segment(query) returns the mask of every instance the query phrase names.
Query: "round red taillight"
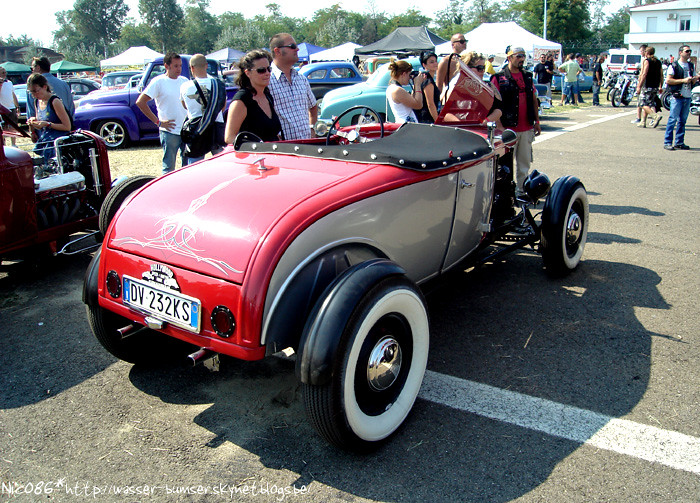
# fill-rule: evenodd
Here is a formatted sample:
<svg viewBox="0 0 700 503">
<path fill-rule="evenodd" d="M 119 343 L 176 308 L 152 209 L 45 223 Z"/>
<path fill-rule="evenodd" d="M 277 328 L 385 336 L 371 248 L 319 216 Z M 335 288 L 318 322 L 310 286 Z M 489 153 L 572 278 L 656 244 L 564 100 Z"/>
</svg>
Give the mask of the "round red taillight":
<svg viewBox="0 0 700 503">
<path fill-rule="evenodd" d="M 111 297 L 115 298 L 119 298 L 121 294 L 121 281 L 118 274 L 114 271 L 109 271 L 107 276 L 106 283 L 107 290 Z"/>
<path fill-rule="evenodd" d="M 226 307 L 221 305 L 214 308 L 211 315 L 211 320 L 212 326 L 216 334 L 224 338 L 230 337 L 233 333 L 235 329 L 235 320 L 230 310 Z"/>
</svg>

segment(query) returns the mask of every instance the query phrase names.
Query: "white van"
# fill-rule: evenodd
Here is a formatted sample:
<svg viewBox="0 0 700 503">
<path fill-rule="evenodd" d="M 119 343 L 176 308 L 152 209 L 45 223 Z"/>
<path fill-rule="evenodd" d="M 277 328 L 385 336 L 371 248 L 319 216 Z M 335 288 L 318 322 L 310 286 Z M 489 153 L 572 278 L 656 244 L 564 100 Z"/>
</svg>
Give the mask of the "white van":
<svg viewBox="0 0 700 503">
<path fill-rule="evenodd" d="M 640 54 L 639 50 L 613 49 L 608 50 L 609 56 L 606 61 L 608 69 L 614 72 L 621 72 L 626 64 L 626 69 L 627 73 L 632 73 L 641 70 L 642 57 Z"/>
</svg>

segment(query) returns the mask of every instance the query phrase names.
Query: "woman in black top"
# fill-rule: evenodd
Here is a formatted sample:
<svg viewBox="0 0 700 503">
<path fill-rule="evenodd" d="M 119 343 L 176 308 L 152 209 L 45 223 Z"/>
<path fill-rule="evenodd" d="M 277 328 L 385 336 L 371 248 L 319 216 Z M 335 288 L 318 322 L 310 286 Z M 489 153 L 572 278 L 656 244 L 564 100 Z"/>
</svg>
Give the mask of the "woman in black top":
<svg viewBox="0 0 700 503">
<path fill-rule="evenodd" d="M 421 85 L 421 89 L 423 92 L 423 105 L 420 111 L 417 113 L 419 122 L 432 124 L 436 121 L 439 113 L 440 105 L 440 94 L 434 79 L 436 75 L 438 64 L 437 57 L 434 52 L 423 52 L 419 58 L 424 69 L 425 79 Z"/>
<path fill-rule="evenodd" d="M 643 128 L 647 127 L 647 117 L 652 116 L 651 127 L 657 127 L 662 118 L 662 113 L 659 111 L 655 113 L 658 96 L 662 93 L 664 80 L 662 65 L 660 61 L 655 56 L 655 51 L 654 47 L 648 46 L 645 53 L 646 58 L 643 62 L 641 74 L 638 81 L 638 85 L 636 91 L 638 95 L 638 106 L 643 109 L 642 118 L 638 126 Z"/>
<path fill-rule="evenodd" d="M 239 132 L 249 132 L 254 134 L 264 141 L 274 141 L 282 139 L 281 124 L 274 108 L 274 100 L 268 88 L 271 75 L 271 56 L 267 51 L 259 50 L 254 50 L 245 55 L 239 62 L 240 72 L 236 81 L 240 89 L 234 97 L 228 112 L 225 139 L 228 144 L 233 143 Z"/>
</svg>

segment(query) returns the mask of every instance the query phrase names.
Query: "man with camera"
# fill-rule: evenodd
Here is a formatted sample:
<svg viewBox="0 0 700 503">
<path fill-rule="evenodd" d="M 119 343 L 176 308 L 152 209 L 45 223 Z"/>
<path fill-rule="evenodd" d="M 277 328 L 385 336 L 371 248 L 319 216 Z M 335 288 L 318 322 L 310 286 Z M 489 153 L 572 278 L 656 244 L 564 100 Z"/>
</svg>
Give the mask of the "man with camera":
<svg viewBox="0 0 700 503">
<path fill-rule="evenodd" d="M 670 111 L 665 132 L 664 149 L 669 150 L 689 150 L 689 146 L 684 143 L 685 131 L 685 126 L 689 113 L 692 94 L 691 90 L 694 83 L 698 81 L 693 63 L 689 61 L 692 51 L 688 45 L 684 45 L 679 48 L 679 55 L 678 60 L 667 68 L 666 79 L 667 91 L 671 93 L 670 104 Z M 675 131 L 675 144 L 674 141 L 674 129 Z"/>
</svg>

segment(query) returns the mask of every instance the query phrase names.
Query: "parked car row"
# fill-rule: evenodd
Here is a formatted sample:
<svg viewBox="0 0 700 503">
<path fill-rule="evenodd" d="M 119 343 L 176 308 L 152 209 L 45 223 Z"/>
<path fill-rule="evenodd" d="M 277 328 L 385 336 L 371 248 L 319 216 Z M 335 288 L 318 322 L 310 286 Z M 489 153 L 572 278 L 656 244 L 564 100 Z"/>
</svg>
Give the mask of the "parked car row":
<svg viewBox="0 0 700 503">
<path fill-rule="evenodd" d="M 394 116 L 386 99 L 386 90 L 389 84 L 390 78 L 389 64 L 385 63 L 381 66 L 364 82 L 332 90 L 327 93 L 320 105 L 319 112 L 319 119 L 329 121 L 351 107 L 360 105 L 372 108 L 379 113 L 381 119 L 392 123 Z M 361 116 L 359 111 L 354 115 L 345 117 L 340 126 L 355 125 Z M 421 71 L 422 67 L 418 58 L 412 57 L 405 60 L 417 71 Z"/>
<path fill-rule="evenodd" d="M 102 79 L 101 87 L 105 90 L 112 90 L 119 89 L 130 86 L 133 86 L 134 78 L 141 76 L 143 72 L 137 71 L 117 71 L 106 74 Z M 138 79 L 136 79 L 136 83 L 138 83 Z"/>
<path fill-rule="evenodd" d="M 592 90 L 593 79 L 592 75 L 584 74 L 579 75 L 578 82 L 579 80 L 579 87 L 582 92 L 588 92 Z M 564 75 L 560 74 L 555 74 L 552 81 L 552 91 L 561 92 L 563 87 Z"/>
<path fill-rule="evenodd" d="M 329 61 L 309 64 L 304 66 L 300 69 L 300 73 L 308 79 L 316 99 L 322 99 L 328 91 L 339 88 L 363 82 L 363 78 L 356 66 L 352 62 L 336 61 Z"/>
</svg>

